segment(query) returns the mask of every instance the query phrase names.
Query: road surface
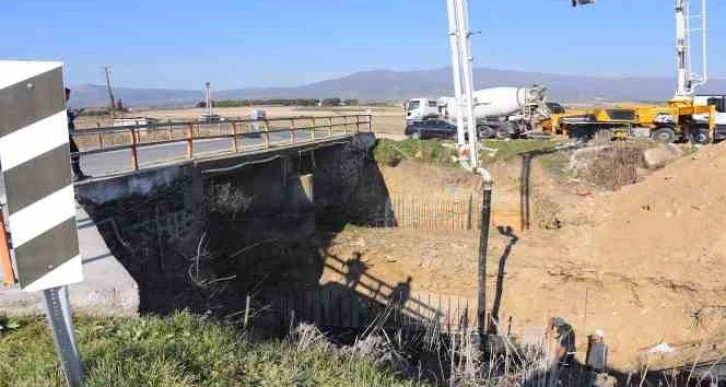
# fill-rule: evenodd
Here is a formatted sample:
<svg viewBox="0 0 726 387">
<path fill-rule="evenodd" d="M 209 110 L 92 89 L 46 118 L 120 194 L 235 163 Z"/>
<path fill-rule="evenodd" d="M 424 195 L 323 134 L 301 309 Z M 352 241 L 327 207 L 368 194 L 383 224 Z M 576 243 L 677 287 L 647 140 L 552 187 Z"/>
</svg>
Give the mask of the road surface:
<svg viewBox="0 0 726 387">
<path fill-rule="evenodd" d="M 86 155 L 81 156 L 81 166 L 84 173 L 93 177 L 98 177 L 132 171 L 130 149 L 126 149 Z M 187 148 L 186 142 L 181 142 L 142 147 L 138 148 L 138 160 L 140 168 L 166 163 L 185 160 Z M 195 157 L 200 157 L 234 152 L 231 139 L 199 139 L 193 141 L 193 153 Z M 259 137 L 247 136 L 241 136 L 237 139 L 238 153 L 264 149 L 265 144 L 264 135 Z M 272 147 L 292 144 L 289 131 L 270 133 L 270 143 Z M 295 131 L 295 143 L 312 140 L 311 131 Z M 326 138 L 328 131 L 316 131 L 316 139 Z M 333 133 L 333 136 L 341 135 L 344 133 Z"/>
</svg>

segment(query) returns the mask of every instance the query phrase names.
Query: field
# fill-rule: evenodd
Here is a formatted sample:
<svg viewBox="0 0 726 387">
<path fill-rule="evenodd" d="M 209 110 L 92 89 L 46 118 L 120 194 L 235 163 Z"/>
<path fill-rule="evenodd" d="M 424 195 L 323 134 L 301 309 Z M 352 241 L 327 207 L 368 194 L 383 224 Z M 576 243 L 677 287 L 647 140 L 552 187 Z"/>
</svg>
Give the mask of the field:
<svg viewBox="0 0 726 387">
<path fill-rule="evenodd" d="M 364 106 L 358 107 L 291 107 L 269 106 L 258 106 L 256 107 L 222 108 L 215 108 L 215 113 L 228 118 L 245 118 L 253 110 L 258 109 L 265 110 L 270 118 L 306 116 L 322 117 L 327 116 L 359 115 L 372 114 L 374 118 L 374 127 L 376 132 L 395 135 L 402 135 L 405 124 L 403 107 L 368 107 Z M 197 120 L 201 114 L 207 112 L 203 108 L 188 108 L 186 109 L 150 110 L 143 110 L 125 114 L 126 117 L 146 117 L 164 120 Z M 112 122 L 106 117 L 82 117 L 77 121 L 78 129 L 93 128 L 100 126 L 109 126 Z"/>
</svg>

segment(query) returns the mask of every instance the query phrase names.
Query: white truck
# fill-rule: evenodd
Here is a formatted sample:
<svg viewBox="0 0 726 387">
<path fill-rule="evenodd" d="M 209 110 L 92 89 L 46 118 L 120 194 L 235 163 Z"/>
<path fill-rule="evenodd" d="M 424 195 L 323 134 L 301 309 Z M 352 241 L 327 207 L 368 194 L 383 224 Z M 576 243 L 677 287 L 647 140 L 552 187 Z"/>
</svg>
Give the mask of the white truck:
<svg viewBox="0 0 726 387">
<path fill-rule="evenodd" d="M 709 106 L 715 106 L 716 111 L 715 124 L 715 128 L 713 136 L 713 141 L 721 141 L 726 139 L 726 95 L 696 95 L 694 98 L 694 105 Z M 702 117 L 698 116 L 693 117 L 698 121 L 706 123 L 708 119 L 705 115 Z"/>
<path fill-rule="evenodd" d="M 552 108 L 558 109 L 557 104 L 547 104 L 545 96 L 546 88 L 535 86 L 528 88 L 506 87 L 489 88 L 475 91 L 473 96 L 474 114 L 477 120 L 477 128 L 480 138 L 505 137 L 510 138 L 526 136 L 536 127 L 536 121 L 549 117 Z M 432 118 L 443 119 L 453 122 L 460 107 L 454 97 L 441 97 L 436 99 L 422 98 L 415 98 L 410 100 L 407 105 L 406 120 L 422 120 Z"/>
</svg>

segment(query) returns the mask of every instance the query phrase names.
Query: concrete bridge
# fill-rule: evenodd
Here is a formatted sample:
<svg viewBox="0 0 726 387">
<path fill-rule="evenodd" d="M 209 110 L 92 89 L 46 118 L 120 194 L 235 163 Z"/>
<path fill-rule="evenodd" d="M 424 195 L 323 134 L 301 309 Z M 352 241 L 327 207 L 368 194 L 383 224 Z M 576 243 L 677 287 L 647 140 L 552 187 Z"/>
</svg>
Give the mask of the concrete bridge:
<svg viewBox="0 0 726 387">
<path fill-rule="evenodd" d="M 102 128 L 77 132 L 76 141 L 80 143 L 82 168 L 94 178 L 76 184 L 77 218 L 85 281 L 71 286 L 71 302 L 77 312 L 95 315 L 136 315 L 140 310 L 159 311 L 167 296 L 170 311 L 180 304 L 172 300 L 179 289 L 173 278 L 184 272 L 202 288 L 219 277 L 207 277 L 209 254 L 229 253 L 230 249 L 244 248 L 251 241 L 274 238 L 294 240 L 309 236 L 315 229 L 315 212 L 345 212 L 346 198 L 364 174 L 367 155 L 375 140 L 370 116 L 302 118 L 255 121 L 243 120 L 209 123 L 173 123 L 117 128 Z M 0 287 L 0 313 L 18 315 L 43 312 L 41 295 L 19 291 L 17 286 Z M 151 301 L 140 296 L 140 292 L 161 292 Z M 232 224 L 237 231 L 227 231 Z"/>
</svg>

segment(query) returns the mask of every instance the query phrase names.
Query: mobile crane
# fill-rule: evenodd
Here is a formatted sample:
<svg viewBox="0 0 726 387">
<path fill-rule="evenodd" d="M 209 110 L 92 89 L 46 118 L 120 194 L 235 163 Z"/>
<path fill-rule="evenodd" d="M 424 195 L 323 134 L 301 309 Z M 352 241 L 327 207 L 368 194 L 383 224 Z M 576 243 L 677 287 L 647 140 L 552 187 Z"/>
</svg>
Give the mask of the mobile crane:
<svg viewBox="0 0 726 387">
<path fill-rule="evenodd" d="M 696 88 L 707 81 L 706 40 L 706 0 L 702 0 L 701 13 L 696 17 L 701 19 L 703 67 L 701 75 L 692 71 L 691 52 L 691 36 L 690 21 L 692 17 L 689 11 L 691 0 L 676 0 L 676 37 L 678 80 L 675 95 L 668 103 L 661 106 L 628 106 L 580 110 L 563 114 L 553 114 L 541 124 L 543 131 L 558 134 L 563 134 L 578 138 L 607 137 L 612 138 L 649 137 L 663 142 L 688 141 L 699 144 L 707 144 L 713 139 L 719 101 L 708 99 L 714 103 L 703 104 L 700 99 L 694 98 Z M 592 0 L 573 0 L 573 6 L 594 3 Z"/>
<path fill-rule="evenodd" d="M 703 98 L 694 95 L 696 88 L 707 81 L 706 42 L 706 0 L 702 0 L 701 11 L 697 17 L 701 19 L 703 67 L 701 75 L 692 71 L 691 51 L 690 0 L 676 0 L 677 89 L 673 98 L 665 104 L 653 106 L 632 105 L 609 108 L 599 108 L 570 110 L 564 113 L 552 111 L 546 108 L 537 108 L 525 117 L 525 129 L 517 132 L 528 137 L 564 135 L 580 139 L 649 137 L 663 142 L 688 141 L 699 144 L 709 143 L 713 139 L 726 139 L 726 117 L 723 96 Z M 481 115 L 501 105 L 508 106 L 508 100 L 496 99 L 483 104 L 476 95 L 489 90 L 473 91 L 471 75 L 471 54 L 469 44 L 470 33 L 466 12 L 466 0 L 448 0 L 455 98 L 447 98 L 446 110 L 456 122 L 458 130 L 458 141 L 460 153 L 475 154 L 475 144 L 467 143 L 466 138 L 477 138 L 482 131 L 480 125 Z M 441 102 L 419 100 L 420 105 L 423 101 L 434 113 L 441 114 Z M 595 0 L 571 0 L 574 7 L 593 4 Z"/>
</svg>

